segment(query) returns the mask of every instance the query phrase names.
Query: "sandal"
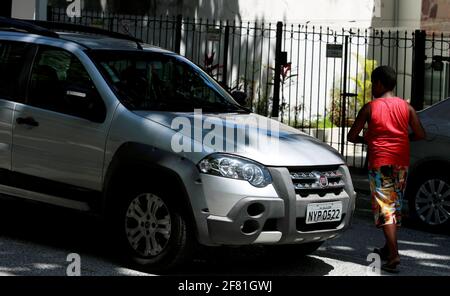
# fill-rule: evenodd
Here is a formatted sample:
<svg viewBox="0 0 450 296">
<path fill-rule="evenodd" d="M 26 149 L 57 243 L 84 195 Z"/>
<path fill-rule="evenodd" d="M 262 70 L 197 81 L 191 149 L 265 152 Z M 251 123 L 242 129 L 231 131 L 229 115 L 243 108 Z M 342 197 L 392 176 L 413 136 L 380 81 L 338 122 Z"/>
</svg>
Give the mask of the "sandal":
<svg viewBox="0 0 450 296">
<path fill-rule="evenodd" d="M 388 262 L 382 265 L 381 268 L 383 270 L 387 272 L 396 274 L 399 273 L 399 269 L 398 271 L 397 267 L 400 263 L 400 261 L 394 261 L 392 262 Z"/>
</svg>

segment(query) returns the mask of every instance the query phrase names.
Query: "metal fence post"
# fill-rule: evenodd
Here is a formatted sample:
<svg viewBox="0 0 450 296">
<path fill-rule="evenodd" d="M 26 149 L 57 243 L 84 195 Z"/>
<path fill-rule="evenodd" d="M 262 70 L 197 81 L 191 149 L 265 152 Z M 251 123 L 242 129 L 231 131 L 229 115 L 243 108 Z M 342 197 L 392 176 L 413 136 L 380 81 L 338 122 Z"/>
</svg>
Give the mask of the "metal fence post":
<svg viewBox="0 0 450 296">
<path fill-rule="evenodd" d="M 349 36 L 347 35 L 345 36 L 344 53 L 344 62 L 343 85 L 341 97 L 342 102 L 341 103 L 341 155 L 346 155 L 344 154 L 345 150 L 345 136 L 347 121 L 346 116 L 346 112 L 347 98 L 349 94 L 347 92 L 347 87 L 348 65 L 348 52 Z"/>
<path fill-rule="evenodd" d="M 426 32 L 422 30 L 416 30 L 414 37 L 413 60 L 413 65 L 411 97 L 411 105 L 417 110 L 422 110 L 424 106 L 424 101 L 425 71 L 426 51 L 425 47 L 426 39 Z"/>
<path fill-rule="evenodd" d="M 53 21 L 53 7 L 49 5 L 47 7 L 47 21 Z"/>
<path fill-rule="evenodd" d="M 108 26 L 110 27 L 108 27 L 110 31 L 114 31 L 114 17 L 110 14 L 112 13 L 108 13 L 109 22 Z"/>
<path fill-rule="evenodd" d="M 178 54 L 180 54 L 181 47 L 182 29 L 182 15 L 177 15 L 176 20 L 176 25 L 175 30 L 176 28 L 175 37 L 175 52 Z"/>
<path fill-rule="evenodd" d="M 227 83 L 228 67 L 228 57 L 229 43 L 230 31 L 230 27 L 227 19 L 226 23 L 224 35 L 224 50 L 223 48 L 224 55 L 223 62 L 222 81 L 222 85 L 227 87 L 228 88 L 229 88 Z"/>
<path fill-rule="evenodd" d="M 279 118 L 280 98 L 281 73 L 282 61 L 282 46 L 283 22 L 277 22 L 276 35 L 275 59 L 274 83 L 273 98 L 273 106 L 271 116 L 273 118 Z"/>
</svg>

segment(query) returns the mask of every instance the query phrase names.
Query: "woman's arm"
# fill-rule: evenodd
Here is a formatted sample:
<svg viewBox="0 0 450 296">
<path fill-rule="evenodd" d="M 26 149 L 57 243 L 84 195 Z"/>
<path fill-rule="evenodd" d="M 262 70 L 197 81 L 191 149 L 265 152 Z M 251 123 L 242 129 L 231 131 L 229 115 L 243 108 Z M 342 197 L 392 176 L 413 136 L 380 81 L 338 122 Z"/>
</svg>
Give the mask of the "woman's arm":
<svg viewBox="0 0 450 296">
<path fill-rule="evenodd" d="M 410 117 L 409 123 L 413 132 L 414 133 L 410 136 L 410 140 L 415 141 L 417 141 L 422 140 L 426 138 L 426 133 L 415 110 L 411 105 L 409 105 L 409 109 Z"/>
<path fill-rule="evenodd" d="M 354 143 L 358 143 L 367 144 L 364 138 L 365 137 L 359 136 L 360 133 L 363 129 L 366 123 L 370 118 L 370 105 L 366 104 L 359 112 L 357 117 L 347 136 L 347 140 L 350 142 Z"/>
</svg>

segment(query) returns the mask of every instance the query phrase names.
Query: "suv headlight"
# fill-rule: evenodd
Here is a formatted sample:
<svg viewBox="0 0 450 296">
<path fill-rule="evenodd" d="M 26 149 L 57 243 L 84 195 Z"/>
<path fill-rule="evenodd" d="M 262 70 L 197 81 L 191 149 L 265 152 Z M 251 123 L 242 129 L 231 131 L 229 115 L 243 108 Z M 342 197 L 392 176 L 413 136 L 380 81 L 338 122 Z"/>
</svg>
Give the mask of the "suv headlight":
<svg viewBox="0 0 450 296">
<path fill-rule="evenodd" d="M 225 177 L 228 178 L 247 181 L 252 185 L 259 188 L 263 188 L 272 183 L 272 179 L 270 173 L 267 168 L 260 164 L 251 160 L 235 156 L 224 154 L 213 154 L 208 156 L 198 163 L 198 168 L 202 173 Z"/>
</svg>

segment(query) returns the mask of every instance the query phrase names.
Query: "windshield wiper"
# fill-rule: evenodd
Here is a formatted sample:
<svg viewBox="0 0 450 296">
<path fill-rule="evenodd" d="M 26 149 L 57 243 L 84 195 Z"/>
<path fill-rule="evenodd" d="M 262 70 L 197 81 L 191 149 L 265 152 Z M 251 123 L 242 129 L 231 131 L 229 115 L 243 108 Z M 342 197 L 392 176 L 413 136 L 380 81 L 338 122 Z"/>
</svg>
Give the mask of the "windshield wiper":
<svg viewBox="0 0 450 296">
<path fill-rule="evenodd" d="M 248 114 L 253 113 L 249 110 L 245 109 L 226 109 L 222 112 L 227 113 L 235 113 L 244 114 Z"/>
</svg>

